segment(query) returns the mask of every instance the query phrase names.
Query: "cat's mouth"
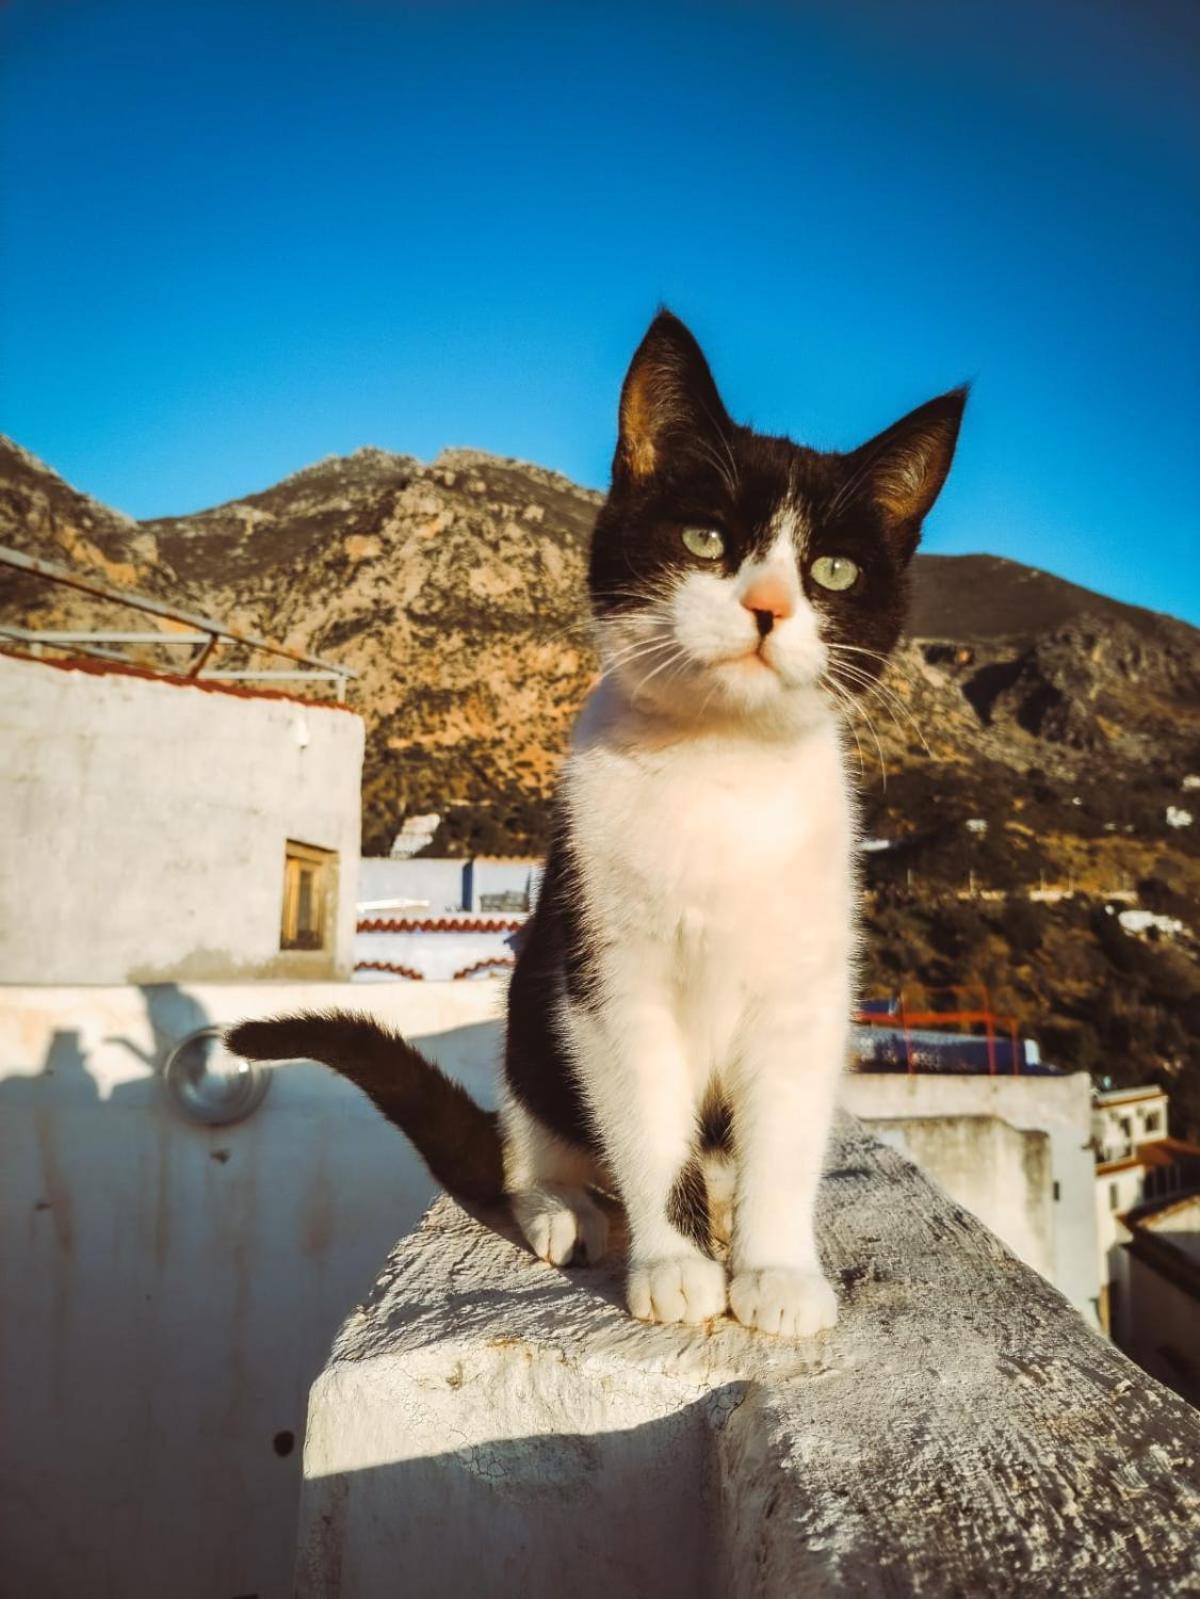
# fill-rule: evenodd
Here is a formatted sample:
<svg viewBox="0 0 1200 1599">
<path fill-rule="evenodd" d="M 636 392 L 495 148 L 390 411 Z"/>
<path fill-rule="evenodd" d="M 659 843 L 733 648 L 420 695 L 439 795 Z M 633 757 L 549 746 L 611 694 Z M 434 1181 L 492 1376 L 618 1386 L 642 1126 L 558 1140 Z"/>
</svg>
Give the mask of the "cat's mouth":
<svg viewBox="0 0 1200 1599">
<path fill-rule="evenodd" d="M 766 641 L 762 639 L 757 646 L 718 659 L 713 665 L 719 667 L 743 667 L 752 671 L 763 668 L 779 676 L 777 665 L 763 652 Z"/>
</svg>

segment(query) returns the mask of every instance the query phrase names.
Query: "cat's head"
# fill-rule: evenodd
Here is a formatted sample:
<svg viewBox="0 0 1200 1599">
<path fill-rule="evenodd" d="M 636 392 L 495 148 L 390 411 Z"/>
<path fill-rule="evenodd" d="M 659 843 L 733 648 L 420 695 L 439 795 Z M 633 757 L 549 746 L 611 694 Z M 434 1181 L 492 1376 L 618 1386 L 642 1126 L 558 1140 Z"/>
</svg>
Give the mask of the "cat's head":
<svg viewBox="0 0 1200 1599">
<path fill-rule="evenodd" d="M 899 636 L 907 607 L 907 571 L 922 525 L 949 471 L 966 395 L 960 388 L 932 400 L 850 453 L 822 453 L 736 425 L 727 414 L 698 343 L 680 321 L 665 310 L 656 317 L 633 359 L 621 394 L 619 435 L 610 493 L 597 519 L 588 578 L 606 670 L 632 699 L 668 714 L 773 721 L 807 716 L 820 704 L 842 706 L 878 675 Z"/>
</svg>

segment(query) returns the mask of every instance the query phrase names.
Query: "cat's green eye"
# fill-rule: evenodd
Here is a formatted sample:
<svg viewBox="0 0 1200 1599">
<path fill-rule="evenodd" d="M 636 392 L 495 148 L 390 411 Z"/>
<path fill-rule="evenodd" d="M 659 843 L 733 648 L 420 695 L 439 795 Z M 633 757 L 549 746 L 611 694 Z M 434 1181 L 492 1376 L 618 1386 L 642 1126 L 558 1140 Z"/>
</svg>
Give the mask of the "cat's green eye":
<svg viewBox="0 0 1200 1599">
<path fill-rule="evenodd" d="M 719 560 L 725 554 L 725 540 L 721 533 L 711 528 L 689 526 L 684 528 L 681 535 L 683 544 L 692 554 L 701 559 L 711 561 Z"/>
<path fill-rule="evenodd" d="M 813 562 L 810 571 L 814 581 L 830 591 L 844 591 L 852 587 L 859 575 L 860 569 L 856 563 L 847 557 L 839 556 L 822 556 Z"/>
</svg>

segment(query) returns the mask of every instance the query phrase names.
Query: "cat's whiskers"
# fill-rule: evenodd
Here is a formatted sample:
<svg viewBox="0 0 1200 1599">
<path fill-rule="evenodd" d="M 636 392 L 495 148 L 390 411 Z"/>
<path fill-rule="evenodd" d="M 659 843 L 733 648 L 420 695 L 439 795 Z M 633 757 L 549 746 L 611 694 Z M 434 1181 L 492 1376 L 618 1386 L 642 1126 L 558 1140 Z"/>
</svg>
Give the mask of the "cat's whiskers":
<svg viewBox="0 0 1200 1599">
<path fill-rule="evenodd" d="M 878 681 L 857 671 L 843 662 L 837 662 L 834 669 L 846 680 L 845 685 L 865 719 L 868 715 L 865 704 L 858 696 L 860 691 L 876 698 L 880 706 L 889 716 L 899 731 L 905 732 L 897 707 L 910 721 L 918 737 L 924 742 L 924 736 L 919 726 L 901 701 L 897 700 L 893 703 L 887 696 L 887 692 Z"/>
<path fill-rule="evenodd" d="M 602 651 L 602 662 L 606 668 L 620 666 L 673 645 L 677 642 L 672 632 L 653 635 L 647 638 L 638 638 L 616 649 Z"/>
<path fill-rule="evenodd" d="M 839 685 L 827 670 L 822 674 L 820 679 L 836 696 L 847 709 L 850 716 L 857 715 L 861 717 L 875 744 L 880 768 L 882 788 L 887 789 L 887 770 L 882 745 L 870 715 L 865 706 L 851 695 L 845 685 Z M 851 732 L 856 731 L 851 721 Z"/>
<path fill-rule="evenodd" d="M 678 646 L 674 654 L 647 673 L 638 683 L 632 692 L 632 697 L 635 701 L 642 693 L 649 682 L 665 670 L 677 667 L 682 661 L 691 661 L 690 653 L 682 646 Z"/>
<path fill-rule="evenodd" d="M 846 708 L 846 714 L 842 720 L 854 739 L 858 758 L 860 782 L 865 780 L 865 763 L 861 741 L 854 723 L 854 704 L 826 673 L 822 673 L 818 679 L 818 683 L 826 687 Z"/>
<path fill-rule="evenodd" d="M 883 709 L 887 710 L 897 728 L 903 732 L 902 716 L 912 728 L 927 754 L 932 757 L 932 751 L 917 719 L 910 708 L 897 693 L 878 678 L 871 676 L 851 663 L 841 660 L 835 663 L 836 670 L 865 691 L 877 698 Z M 830 651 L 836 653 L 854 646 L 829 645 Z M 864 650 L 857 653 L 874 655 L 878 653 Z"/>
<path fill-rule="evenodd" d="M 887 668 L 888 672 L 893 673 L 914 687 L 918 685 L 919 679 L 912 667 L 908 665 L 896 654 L 888 654 L 858 646 L 849 645 L 839 642 L 829 646 L 840 651 L 863 655 L 871 658 Z"/>
<path fill-rule="evenodd" d="M 878 694 L 883 701 L 906 715 L 915 722 L 910 709 L 896 692 L 879 677 L 872 674 L 854 663 L 839 659 L 836 663 L 837 670 L 861 685 L 869 691 Z M 830 646 L 831 653 L 839 653 L 839 646 Z"/>
<path fill-rule="evenodd" d="M 560 642 L 573 636 L 589 636 L 595 633 L 595 622 L 589 617 L 565 624 L 545 634 L 534 635 L 533 643 L 541 645 L 548 645 Z"/>
<path fill-rule="evenodd" d="M 911 716 L 911 710 L 886 680 L 887 673 L 895 673 L 914 688 L 917 681 L 911 671 L 896 656 L 859 646 L 849 645 L 839 641 L 830 641 L 827 646 L 832 653 L 843 656 L 847 654 L 860 655 L 879 663 L 885 670 L 872 677 L 872 681 L 887 694 L 891 696 L 904 711 Z M 857 668 L 869 676 L 862 667 Z M 849 669 L 849 663 L 842 663 Z"/>
</svg>

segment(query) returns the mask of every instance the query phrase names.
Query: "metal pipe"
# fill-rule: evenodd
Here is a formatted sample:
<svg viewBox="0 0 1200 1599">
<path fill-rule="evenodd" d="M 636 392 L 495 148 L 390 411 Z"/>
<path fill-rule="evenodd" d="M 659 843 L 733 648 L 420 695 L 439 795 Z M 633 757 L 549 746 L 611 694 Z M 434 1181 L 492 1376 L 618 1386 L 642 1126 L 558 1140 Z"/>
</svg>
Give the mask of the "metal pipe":
<svg viewBox="0 0 1200 1599">
<path fill-rule="evenodd" d="M 323 668 L 338 676 L 354 678 L 357 674 L 352 670 L 251 634 L 241 632 L 215 621 L 81 576 L 72 570 L 28 555 L 5 546 L 0 546 L 0 563 L 5 564 L 88 594 L 171 620 L 182 622 L 207 634 L 224 638 L 251 648 L 284 657 L 305 665 Z"/>
<path fill-rule="evenodd" d="M 69 643 L 106 643 L 183 645 L 192 646 L 203 643 L 212 635 L 196 632 L 167 633 L 159 631 L 146 633 L 111 631 L 80 631 L 5 627 L 10 635 L 31 642 L 62 644 Z"/>
</svg>

